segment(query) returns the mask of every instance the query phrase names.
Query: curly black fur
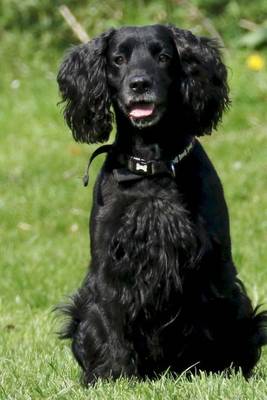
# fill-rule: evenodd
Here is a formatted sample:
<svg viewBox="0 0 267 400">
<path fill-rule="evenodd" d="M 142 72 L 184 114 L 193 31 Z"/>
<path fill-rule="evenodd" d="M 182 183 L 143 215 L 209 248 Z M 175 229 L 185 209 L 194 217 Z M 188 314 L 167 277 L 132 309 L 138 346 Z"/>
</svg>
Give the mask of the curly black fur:
<svg viewBox="0 0 267 400">
<path fill-rule="evenodd" d="M 58 81 L 65 106 L 65 117 L 76 140 L 91 143 L 107 140 L 112 127 L 111 105 L 116 116 L 117 130 L 113 150 L 107 157 L 96 184 L 90 226 L 92 260 L 89 271 L 82 286 L 63 310 L 70 318 L 62 334 L 63 338 L 71 338 L 73 352 L 83 371 L 85 384 L 93 383 L 97 378 L 116 378 L 120 376 L 152 377 L 169 369 L 176 374 L 187 369 L 217 372 L 229 368 L 241 369 L 248 377 L 259 358 L 261 347 L 267 343 L 267 314 L 253 308 L 243 285 L 239 280 L 232 260 L 228 213 L 220 181 L 212 164 L 198 141 L 189 155 L 177 166 L 175 178 L 168 174 L 163 174 L 118 184 L 113 173 L 114 169 L 123 168 L 122 156 L 131 155 L 150 160 L 171 160 L 191 142 L 193 137 L 208 134 L 216 127 L 229 103 L 226 69 L 215 41 L 196 37 L 192 33 L 169 26 L 157 25 L 137 28 L 133 27 L 111 30 L 85 45 L 74 48 L 67 56 L 60 69 Z"/>
<path fill-rule="evenodd" d="M 191 132 L 197 135 L 210 134 L 213 128 L 215 128 L 221 119 L 223 111 L 227 108 L 229 104 L 227 78 L 227 72 L 225 67 L 221 61 L 221 57 L 216 40 L 204 38 L 198 38 L 188 31 L 184 31 L 176 28 L 172 28 L 180 60 L 182 75 L 181 93 L 184 109 L 187 119 L 186 123 Z"/>
<path fill-rule="evenodd" d="M 110 109 L 111 106 L 106 76 L 106 60 L 104 55 L 106 50 L 108 37 L 111 35 L 112 31 L 103 34 L 99 37 L 86 44 L 75 47 L 70 52 L 61 66 L 58 76 L 58 83 L 63 99 L 66 103 L 64 115 L 67 122 L 73 133 L 75 140 L 90 143 L 106 141 L 112 128 L 112 115 Z"/>
</svg>

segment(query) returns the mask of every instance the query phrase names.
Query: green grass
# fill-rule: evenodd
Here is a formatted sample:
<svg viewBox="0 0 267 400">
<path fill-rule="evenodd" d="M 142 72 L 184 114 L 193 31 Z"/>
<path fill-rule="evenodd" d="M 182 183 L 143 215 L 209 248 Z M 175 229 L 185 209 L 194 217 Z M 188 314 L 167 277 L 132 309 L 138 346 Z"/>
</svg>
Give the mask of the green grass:
<svg viewBox="0 0 267 400">
<path fill-rule="evenodd" d="M 88 218 L 91 202 L 91 189 L 82 188 L 81 177 L 93 147 L 75 144 L 63 122 L 60 108 L 56 106 L 58 98 L 55 80 L 56 66 L 60 57 L 56 54 L 45 62 L 38 51 L 30 58 L 23 43 L 17 49 L 12 41 L 0 49 L 1 59 L 4 54 L 7 64 L 1 74 L 0 134 L 1 138 L 0 171 L 0 235 L 1 239 L 0 290 L 0 399 L 102 399 L 141 399 L 262 400 L 267 399 L 267 381 L 266 377 L 267 357 L 266 349 L 253 377 L 248 383 L 238 374 L 231 377 L 202 375 L 189 380 L 184 377 L 172 378 L 167 375 L 156 381 L 139 383 L 134 381 L 120 380 L 116 382 L 99 383 L 96 388 L 86 390 L 80 386 L 78 368 L 71 355 L 69 343 L 59 341 L 56 334 L 59 325 L 52 314 L 53 307 L 74 291 L 83 279 L 89 258 L 88 235 Z M 230 81 L 233 104 L 217 134 L 202 140 L 222 179 L 230 211 L 234 258 L 254 303 L 266 302 L 267 280 L 266 228 L 267 224 L 266 171 L 267 150 L 266 119 L 267 70 L 256 73 L 248 70 L 245 64 L 247 54 L 230 52 L 227 62 L 230 69 Z M 95 174 L 102 160 L 95 160 L 91 171 Z"/>
</svg>

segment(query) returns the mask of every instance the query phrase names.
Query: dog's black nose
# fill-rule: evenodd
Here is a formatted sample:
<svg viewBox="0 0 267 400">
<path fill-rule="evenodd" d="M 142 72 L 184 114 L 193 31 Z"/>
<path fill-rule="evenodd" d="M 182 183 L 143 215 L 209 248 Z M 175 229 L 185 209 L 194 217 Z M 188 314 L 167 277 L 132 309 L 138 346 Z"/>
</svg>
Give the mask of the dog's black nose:
<svg viewBox="0 0 267 400">
<path fill-rule="evenodd" d="M 139 94 L 142 94 L 146 92 L 151 88 L 152 84 L 151 79 L 150 81 L 149 77 L 143 76 L 135 76 L 130 79 L 129 86 L 132 91 Z"/>
</svg>

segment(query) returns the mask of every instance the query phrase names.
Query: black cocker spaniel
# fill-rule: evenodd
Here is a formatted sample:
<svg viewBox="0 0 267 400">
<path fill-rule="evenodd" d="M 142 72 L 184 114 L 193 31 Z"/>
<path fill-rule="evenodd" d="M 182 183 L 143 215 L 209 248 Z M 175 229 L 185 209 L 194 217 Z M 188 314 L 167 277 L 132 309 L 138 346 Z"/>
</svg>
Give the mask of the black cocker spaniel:
<svg viewBox="0 0 267 400">
<path fill-rule="evenodd" d="M 71 304 L 63 307 L 70 320 L 61 336 L 72 339 L 72 350 L 83 371 L 84 383 L 91 384 L 98 378 L 137 377 L 154 377 L 168 369 L 175 374 L 185 370 L 218 372 L 228 368 L 240 369 L 248 377 L 259 358 L 262 346 L 267 343 L 267 313 L 253 308 L 242 283 L 239 279 L 232 259 L 228 214 L 221 183 L 213 166 L 196 137 L 210 133 L 216 127 L 229 103 L 226 68 L 222 62 L 216 41 L 194 36 L 191 32 L 170 26 L 155 25 L 141 27 L 126 27 L 116 30 L 112 29 L 87 43 L 73 48 L 62 63 L 58 76 L 58 83 L 65 106 L 64 116 L 77 141 L 89 143 L 103 142 L 107 140 L 112 129 L 113 114 L 116 122 L 116 137 L 113 145 L 101 147 L 91 158 L 106 150 L 107 156 L 95 186 L 93 206 L 90 224 L 91 246 L 91 264 L 83 285 L 73 297 Z"/>
</svg>

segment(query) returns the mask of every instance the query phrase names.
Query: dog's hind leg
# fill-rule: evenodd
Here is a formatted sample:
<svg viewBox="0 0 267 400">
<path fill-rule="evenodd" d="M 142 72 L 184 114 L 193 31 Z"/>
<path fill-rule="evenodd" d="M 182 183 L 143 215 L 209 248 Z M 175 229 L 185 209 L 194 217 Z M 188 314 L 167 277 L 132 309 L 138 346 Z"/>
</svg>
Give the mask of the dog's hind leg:
<svg viewBox="0 0 267 400">
<path fill-rule="evenodd" d="M 86 305 L 87 311 L 83 316 L 83 319 L 78 322 L 75 329 L 72 333 L 72 349 L 75 357 L 83 369 L 83 380 L 86 385 L 94 383 L 99 378 L 110 378 L 115 379 L 121 376 L 137 376 L 137 357 L 131 345 L 126 339 L 118 321 L 114 322 L 110 317 L 112 307 L 108 306 L 105 308 L 94 303 L 90 303 Z"/>
<path fill-rule="evenodd" d="M 201 368 L 209 371 L 218 372 L 231 367 L 235 370 L 241 369 L 247 379 L 251 374 L 253 369 L 260 357 L 261 351 L 261 347 L 267 344 L 267 312 L 258 312 L 258 308 L 254 309 L 242 283 L 237 279 L 228 295 L 213 300 L 206 304 L 206 316 L 201 320 L 209 322 L 206 326 L 206 337 L 208 340 L 208 344 L 202 352 L 202 357 Z"/>
</svg>

